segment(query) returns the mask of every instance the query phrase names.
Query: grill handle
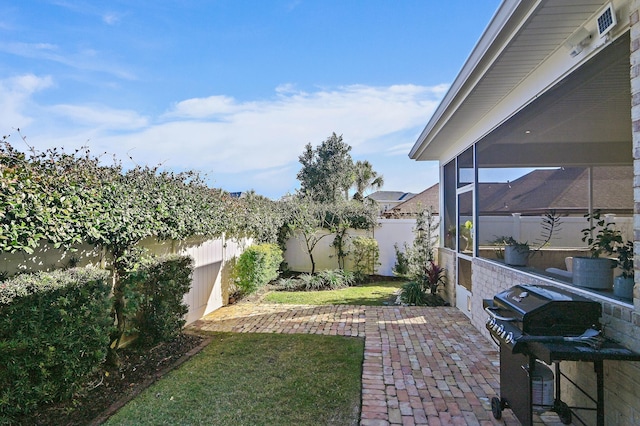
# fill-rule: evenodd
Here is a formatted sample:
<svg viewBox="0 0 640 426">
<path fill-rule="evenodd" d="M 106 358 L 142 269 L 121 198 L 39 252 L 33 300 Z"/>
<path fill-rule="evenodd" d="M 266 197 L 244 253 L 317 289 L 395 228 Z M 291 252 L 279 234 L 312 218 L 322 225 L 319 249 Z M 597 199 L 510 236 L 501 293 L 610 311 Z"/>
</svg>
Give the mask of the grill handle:
<svg viewBox="0 0 640 426">
<path fill-rule="evenodd" d="M 485 307 L 484 309 L 491 318 L 502 321 L 507 322 L 513 322 L 518 321 L 518 319 L 513 317 L 504 317 L 499 315 L 492 311 L 490 307 Z"/>
</svg>

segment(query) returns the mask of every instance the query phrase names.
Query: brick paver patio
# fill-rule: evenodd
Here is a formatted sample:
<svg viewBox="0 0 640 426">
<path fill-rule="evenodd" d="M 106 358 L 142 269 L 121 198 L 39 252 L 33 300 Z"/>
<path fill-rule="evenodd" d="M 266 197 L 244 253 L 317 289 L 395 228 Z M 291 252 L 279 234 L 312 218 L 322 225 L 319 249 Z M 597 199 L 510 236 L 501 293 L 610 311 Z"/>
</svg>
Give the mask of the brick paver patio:
<svg viewBox="0 0 640 426">
<path fill-rule="evenodd" d="M 498 355 L 496 348 L 481 335 L 458 309 L 450 307 L 423 307 L 313 306 L 241 303 L 219 309 L 193 324 L 188 328 L 215 331 L 271 333 L 307 333 L 329 335 L 356 336 L 366 338 L 362 382 L 363 397 L 360 426 L 396 425 L 519 425 L 510 410 L 504 410 L 502 420 L 495 420 L 491 414 L 490 399 L 499 393 L 499 378 Z M 538 424 L 557 424 L 547 420 Z"/>
</svg>

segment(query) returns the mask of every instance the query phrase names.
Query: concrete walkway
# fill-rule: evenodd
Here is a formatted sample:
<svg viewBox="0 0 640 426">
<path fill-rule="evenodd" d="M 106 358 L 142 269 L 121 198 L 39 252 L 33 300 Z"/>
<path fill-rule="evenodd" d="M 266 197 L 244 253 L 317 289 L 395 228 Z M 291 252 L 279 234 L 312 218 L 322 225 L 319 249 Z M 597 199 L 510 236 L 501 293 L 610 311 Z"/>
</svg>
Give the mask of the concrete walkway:
<svg viewBox="0 0 640 426">
<path fill-rule="evenodd" d="M 271 333 L 304 333 L 328 335 L 357 336 L 365 339 L 365 349 L 362 382 L 363 397 L 360 426 L 398 425 L 520 425 L 509 409 L 504 411 L 502 421 L 495 420 L 491 414 L 490 399 L 499 394 L 499 372 L 498 353 L 494 345 L 485 339 L 458 309 L 450 307 L 423 307 L 313 306 L 242 303 L 221 308 L 188 327 L 208 331 Z M 546 421 L 538 424 L 557 424 Z"/>
</svg>

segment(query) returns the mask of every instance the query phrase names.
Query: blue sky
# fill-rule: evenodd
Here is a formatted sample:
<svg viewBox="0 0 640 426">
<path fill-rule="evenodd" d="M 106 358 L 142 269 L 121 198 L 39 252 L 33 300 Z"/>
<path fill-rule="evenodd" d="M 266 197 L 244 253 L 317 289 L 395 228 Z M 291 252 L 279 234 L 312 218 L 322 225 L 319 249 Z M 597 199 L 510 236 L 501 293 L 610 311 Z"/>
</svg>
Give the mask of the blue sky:
<svg viewBox="0 0 640 426">
<path fill-rule="evenodd" d="M 385 180 L 384 190 L 419 192 L 438 181 L 437 164 L 409 160 L 408 152 L 494 14 L 499 0 L 398 0 L 140 0 L 98 1 L 88 0 L 23 0 L 0 3 L 0 131 L 18 148 L 26 148 L 15 128 L 19 128 L 30 146 L 40 150 L 56 146 L 71 150 L 87 145 L 94 154 L 106 152 L 122 160 L 125 168 L 136 163 L 176 170 L 195 169 L 207 175 L 212 185 L 231 191 L 254 190 L 275 199 L 297 188 L 298 157 L 307 143 L 317 146 L 335 131 L 351 146 L 354 160 L 369 160 Z"/>
</svg>

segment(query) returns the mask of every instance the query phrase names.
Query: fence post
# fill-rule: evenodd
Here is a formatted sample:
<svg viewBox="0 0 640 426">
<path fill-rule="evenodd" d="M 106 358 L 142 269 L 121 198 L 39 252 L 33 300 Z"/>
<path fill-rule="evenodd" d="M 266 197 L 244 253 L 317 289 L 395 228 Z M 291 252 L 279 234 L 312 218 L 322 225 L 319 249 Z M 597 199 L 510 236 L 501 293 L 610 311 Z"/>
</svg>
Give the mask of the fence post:
<svg viewBox="0 0 640 426">
<path fill-rule="evenodd" d="M 512 213 L 513 221 L 513 237 L 516 241 L 520 241 L 521 231 L 521 213 Z"/>
</svg>

